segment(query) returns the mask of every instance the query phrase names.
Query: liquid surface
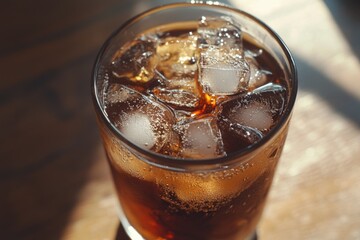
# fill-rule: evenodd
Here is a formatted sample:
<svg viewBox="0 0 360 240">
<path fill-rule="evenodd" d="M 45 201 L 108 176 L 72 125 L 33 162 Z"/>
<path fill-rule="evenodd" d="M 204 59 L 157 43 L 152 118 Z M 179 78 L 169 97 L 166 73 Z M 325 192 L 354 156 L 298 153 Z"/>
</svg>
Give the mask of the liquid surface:
<svg viewBox="0 0 360 240">
<path fill-rule="evenodd" d="M 201 159 L 222 157 L 255 143 L 268 133 L 271 128 L 276 125 L 285 108 L 287 96 L 283 72 L 273 57 L 263 48 L 258 45 L 232 21 L 226 18 L 222 19 L 204 18 L 199 23 L 171 25 L 157 28 L 155 32 L 148 31 L 124 46 L 115 54 L 111 62 L 105 68 L 107 81 L 104 98 L 105 110 L 110 120 L 128 140 L 141 147 L 162 154 L 182 158 Z"/>
</svg>

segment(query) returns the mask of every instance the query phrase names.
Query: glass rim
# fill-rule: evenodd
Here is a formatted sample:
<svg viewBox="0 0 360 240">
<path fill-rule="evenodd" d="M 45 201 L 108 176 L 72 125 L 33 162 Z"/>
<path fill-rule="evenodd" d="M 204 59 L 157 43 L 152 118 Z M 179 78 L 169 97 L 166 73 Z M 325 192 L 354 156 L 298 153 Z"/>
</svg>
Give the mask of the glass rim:
<svg viewBox="0 0 360 240">
<path fill-rule="evenodd" d="M 189 166 L 198 166 L 207 165 L 224 166 L 232 161 L 246 156 L 260 148 L 276 135 L 288 121 L 291 116 L 297 93 L 298 85 L 298 81 L 296 65 L 289 49 L 279 35 L 274 31 L 265 23 L 254 16 L 244 11 L 221 3 L 216 2 L 190 1 L 192 2 L 175 3 L 167 4 L 155 7 L 138 14 L 126 21 L 109 36 L 102 46 L 97 56 L 92 70 L 91 87 L 92 100 L 95 106 L 96 114 L 101 116 L 101 120 L 116 138 L 119 139 L 129 147 L 142 155 L 141 159 L 151 164 L 163 167 L 172 168 L 169 166 L 178 166 L 182 167 Z M 258 141 L 244 148 L 221 157 L 203 159 L 179 158 L 157 153 L 153 151 L 142 148 L 128 140 L 111 122 L 106 116 L 98 97 L 97 80 L 97 70 L 99 69 L 100 63 L 104 54 L 111 42 L 113 38 L 128 26 L 140 20 L 145 17 L 157 12 L 178 7 L 202 7 L 227 10 L 239 15 L 243 15 L 249 18 L 264 29 L 278 44 L 285 55 L 289 65 L 289 77 L 291 84 L 291 89 L 289 92 L 288 102 L 285 110 L 281 116 L 278 123 L 262 138 Z"/>
</svg>

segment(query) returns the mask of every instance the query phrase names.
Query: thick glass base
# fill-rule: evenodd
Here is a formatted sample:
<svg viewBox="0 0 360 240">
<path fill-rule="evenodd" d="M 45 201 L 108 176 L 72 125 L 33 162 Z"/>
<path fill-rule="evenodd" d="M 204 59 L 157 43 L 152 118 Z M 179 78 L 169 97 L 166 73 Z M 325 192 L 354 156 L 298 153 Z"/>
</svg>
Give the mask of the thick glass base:
<svg viewBox="0 0 360 240">
<path fill-rule="evenodd" d="M 134 240 L 130 238 L 125 230 L 123 226 L 120 221 L 116 235 L 115 240 Z M 257 237 L 256 231 L 254 234 L 247 239 L 245 240 L 259 240 L 258 235 Z"/>
<path fill-rule="evenodd" d="M 115 240 L 151 240 L 149 239 L 144 239 L 137 231 L 136 229 L 131 226 L 126 217 L 122 209 L 120 204 L 118 204 L 118 214 L 120 221 Z M 259 239 L 257 235 L 256 230 L 252 235 L 245 239 L 243 240 L 257 240 Z"/>
<path fill-rule="evenodd" d="M 117 208 L 118 215 L 120 220 L 120 222 L 116 235 L 116 240 L 152 240 L 150 239 L 144 239 L 138 231 L 132 226 L 131 225 L 126 217 L 119 201 Z M 242 240 L 257 240 L 259 239 L 255 230 L 255 232 L 248 237 Z"/>
</svg>

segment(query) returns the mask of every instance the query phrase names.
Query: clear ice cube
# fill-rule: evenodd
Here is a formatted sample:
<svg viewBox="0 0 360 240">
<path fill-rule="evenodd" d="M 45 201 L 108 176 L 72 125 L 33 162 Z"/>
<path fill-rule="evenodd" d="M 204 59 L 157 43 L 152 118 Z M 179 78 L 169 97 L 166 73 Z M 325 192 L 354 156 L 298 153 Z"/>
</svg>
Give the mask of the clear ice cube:
<svg viewBox="0 0 360 240">
<path fill-rule="evenodd" d="M 152 90 L 152 92 L 156 98 L 163 102 L 171 105 L 175 108 L 178 108 L 186 110 L 193 110 L 199 107 L 201 103 L 201 94 L 196 84 L 195 80 L 191 78 L 192 79 L 178 79 L 166 80 L 164 86 L 157 87 Z"/>
<path fill-rule="evenodd" d="M 157 69 L 159 71 L 168 79 L 181 78 L 191 77 L 193 78 L 197 70 L 197 63 L 198 59 L 197 52 L 197 35 L 190 34 L 186 34 L 178 37 L 168 37 L 161 41 L 157 47 L 156 51 L 160 59 Z"/>
<path fill-rule="evenodd" d="M 175 127 L 181 138 L 181 148 L 180 153 L 181 157 L 198 159 L 209 158 L 215 158 L 220 157 L 225 155 L 221 134 L 219 129 L 214 118 L 208 117 L 200 119 L 193 120 L 183 123 L 179 121 L 176 127 Z"/>
<path fill-rule="evenodd" d="M 274 94 L 278 94 L 285 98 L 285 92 L 286 90 L 284 86 L 274 83 L 270 82 L 257 88 L 252 91 L 252 93 L 259 93 L 272 92 Z"/>
<path fill-rule="evenodd" d="M 244 148 L 257 142 L 263 137 L 263 133 L 257 129 L 245 126 L 240 124 L 236 122 L 232 119 L 230 119 L 226 116 L 220 116 L 218 119 L 218 125 L 220 130 L 223 137 L 224 149 L 227 152 L 234 152 L 240 148 Z"/>
<path fill-rule="evenodd" d="M 272 125 L 273 125 L 273 121 L 271 111 L 271 109 L 269 105 L 262 102 L 253 101 L 253 102 L 248 103 L 245 105 L 236 109 L 235 112 L 231 113 L 229 117 L 231 121 L 243 125 L 264 131 L 269 130 Z"/>
<path fill-rule="evenodd" d="M 120 49 L 114 57 L 111 63 L 112 70 L 112 74 L 117 78 L 125 78 L 130 80 L 134 82 L 146 83 L 153 79 L 155 73 L 154 71 L 158 63 L 159 59 L 156 53 L 156 48 L 157 42 L 153 39 L 155 38 L 145 37 L 144 36 L 139 38 L 132 42 L 130 46 L 125 46 Z"/>
<path fill-rule="evenodd" d="M 140 112 L 135 112 L 128 115 L 129 116 L 122 121 L 120 130 L 127 139 L 133 143 L 146 149 L 151 149 L 156 143 L 156 136 L 151 123 L 149 116 Z"/>
<path fill-rule="evenodd" d="M 270 130 L 273 125 L 278 121 L 284 109 L 286 101 L 286 93 L 285 88 L 280 85 L 271 83 L 254 90 L 254 91 L 223 103 L 221 105 L 220 120 L 233 125 L 239 125 L 258 130 L 264 133 Z"/>
<path fill-rule="evenodd" d="M 236 94 L 247 89 L 249 78 L 249 65 L 244 59 L 241 51 L 234 49 L 229 51 L 218 47 L 210 47 L 201 51 L 200 58 L 199 82 L 202 87 L 204 92 L 213 95 L 231 95 Z"/>
<path fill-rule="evenodd" d="M 181 89 L 175 89 L 157 88 L 154 92 L 155 96 L 160 100 L 166 103 L 180 107 L 189 108 L 194 109 L 192 108 L 196 108 L 199 104 L 199 97 L 198 97 L 192 93 Z"/>
<path fill-rule="evenodd" d="M 225 16 L 219 17 L 202 17 L 199 22 L 198 30 L 199 36 L 199 48 L 206 48 L 212 46 L 219 46 L 223 48 L 234 49 L 242 49 L 242 36 L 241 27 L 235 23 L 235 22 L 232 18 Z"/>
<path fill-rule="evenodd" d="M 175 120 L 174 116 L 170 110 L 162 104 L 149 99 L 149 98 L 134 90 L 120 84 L 113 84 L 109 89 L 107 95 L 105 96 L 106 110 L 107 115 L 110 120 L 129 141 L 145 149 L 149 149 L 155 151 L 159 151 L 168 140 L 173 125 Z"/>
<path fill-rule="evenodd" d="M 249 66 L 249 79 L 248 86 L 250 89 L 254 89 L 263 85 L 267 82 L 268 82 L 268 76 L 272 74 L 270 71 L 266 70 L 260 69 L 259 65 L 256 59 L 261 54 L 262 50 L 257 53 L 255 53 L 250 51 L 246 51 L 245 54 L 245 59 Z"/>
<path fill-rule="evenodd" d="M 242 35 L 241 28 L 231 17 L 220 16 L 222 17 L 202 17 L 199 22 L 198 33 L 199 34 L 198 43 L 200 54 L 199 82 L 205 93 L 212 95 L 233 95 L 245 90 L 248 86 L 250 69 L 248 64 L 245 60 L 242 43 Z"/>
<path fill-rule="evenodd" d="M 198 53 L 197 52 L 197 35 L 190 32 L 177 37 L 168 37 L 162 40 L 157 47 L 157 54 L 160 60 L 156 70 L 158 74 L 163 75 L 163 80 L 161 85 L 154 88 L 152 92 L 157 99 L 172 106 L 177 109 L 193 110 L 200 106 L 201 98 L 201 93 L 197 85 L 195 80 L 197 72 Z"/>
</svg>

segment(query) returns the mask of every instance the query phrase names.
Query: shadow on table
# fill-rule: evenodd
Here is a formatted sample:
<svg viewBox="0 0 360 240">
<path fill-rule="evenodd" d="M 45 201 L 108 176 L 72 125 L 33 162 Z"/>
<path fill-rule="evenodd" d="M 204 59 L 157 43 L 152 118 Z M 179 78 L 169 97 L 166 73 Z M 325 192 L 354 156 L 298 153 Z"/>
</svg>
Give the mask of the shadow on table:
<svg viewBox="0 0 360 240">
<path fill-rule="evenodd" d="M 360 106 L 360 100 L 346 91 L 325 75 L 313 67 L 307 62 L 295 55 L 295 60 L 297 65 L 299 80 L 299 89 L 302 90 L 313 93 L 314 94 L 322 99 L 327 102 L 332 109 L 344 117 L 353 122 L 356 126 L 360 127 L 360 108 L 355 106 Z"/>
<path fill-rule="evenodd" d="M 118 227 L 116 234 L 116 235 L 114 240 L 131 240 L 126 233 L 124 228 L 123 227 L 123 226 L 120 221 Z"/>
<path fill-rule="evenodd" d="M 299 79 L 299 88 L 313 93 L 325 101 L 337 112 L 354 123 L 356 126 L 360 127 L 360 109 L 355 106 L 360 106 L 360 100 L 355 96 L 345 90 L 333 81 L 313 67 L 308 63 L 299 57 L 295 56 L 295 59 L 297 64 Z M 360 59 L 360 33 L 359 29 L 360 23 L 360 1 L 356 0 L 324 0 L 324 2 L 332 14 L 335 21 L 338 25 L 354 54 Z"/>
<path fill-rule="evenodd" d="M 360 0 L 324 0 L 324 2 L 330 11 L 334 19 L 342 32 L 344 36 L 347 40 L 353 51 L 360 60 Z"/>
<path fill-rule="evenodd" d="M 82 188 L 86 185 L 90 168 L 96 160 L 95 152 L 100 143 L 90 93 L 90 76 L 95 57 L 101 46 L 90 45 L 82 52 L 74 51 L 74 43 L 86 43 L 94 38 L 105 40 L 112 33 L 106 29 L 114 30 L 119 24 L 133 15 L 131 1 L 118 1 L 108 0 L 99 2 L 79 0 L 74 1 L 66 0 L 54 4 L 43 0 L 36 0 L 23 6 L 15 1 L 4 2 L 0 12 L 1 16 L 14 15 L 12 19 L 3 23 L 13 30 L 1 40 L 10 48 L 0 52 L 0 59 L 5 62 L 7 58 L 32 59 L 32 54 L 42 57 L 33 62 L 27 62 L 27 69 L 37 68 L 42 70 L 34 73 L 27 72 L 15 82 L 12 73 L 22 71 L 22 66 L 15 65 L 8 69 L 2 69 L 2 83 L 0 91 L 0 104 L 1 116 L 0 121 L 2 137 L 0 147 L 1 160 L 0 171 L 0 186 L 2 194 L 0 201 L 0 239 L 61 239 L 70 221 L 71 215 L 79 199 Z M 32 27 L 25 32 L 23 25 Z M 48 61 L 50 68 L 44 67 Z M 68 52 L 76 52 L 72 55 Z"/>
</svg>

